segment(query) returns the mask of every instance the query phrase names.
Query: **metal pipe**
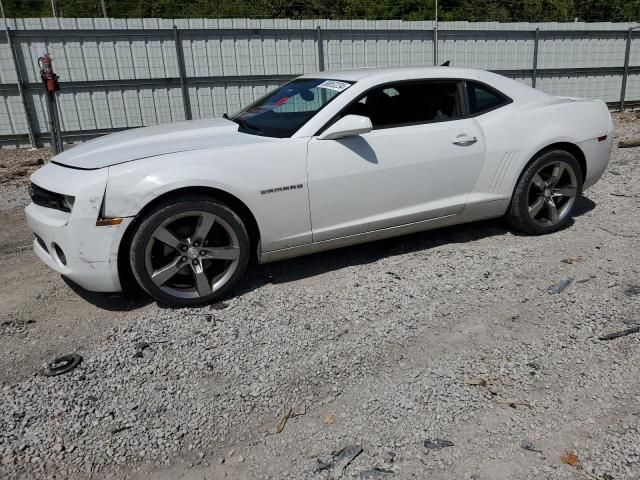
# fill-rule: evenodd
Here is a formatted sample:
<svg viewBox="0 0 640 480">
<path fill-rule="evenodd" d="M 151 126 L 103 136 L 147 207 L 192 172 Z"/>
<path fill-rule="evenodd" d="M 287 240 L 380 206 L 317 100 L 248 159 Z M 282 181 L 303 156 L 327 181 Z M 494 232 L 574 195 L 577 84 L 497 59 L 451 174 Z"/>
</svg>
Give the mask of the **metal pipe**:
<svg viewBox="0 0 640 480">
<path fill-rule="evenodd" d="M 55 0 L 51 0 L 52 15 L 55 19 L 57 16 L 56 2 Z"/>
<path fill-rule="evenodd" d="M 536 28 L 535 32 L 534 47 L 533 61 L 532 78 L 532 87 L 535 88 L 536 86 L 538 60 L 540 29 Z"/>
<path fill-rule="evenodd" d="M 324 52 L 322 36 L 321 31 L 321 27 L 317 25 L 316 32 L 317 51 L 318 57 L 318 67 L 319 71 L 324 71 L 325 68 L 324 63 Z"/>
<path fill-rule="evenodd" d="M 62 129 L 60 119 L 56 93 L 51 91 L 51 101 L 54 119 L 56 138 L 58 147 L 58 151 L 55 153 L 60 153 L 64 151 L 64 147 L 62 135 Z"/>
<path fill-rule="evenodd" d="M 60 149 L 58 143 L 59 138 L 56 131 L 56 126 L 54 110 L 54 102 L 52 98 L 52 92 L 46 91 L 46 102 L 48 117 L 48 121 L 50 136 L 50 141 L 54 154 L 60 153 Z"/>
<path fill-rule="evenodd" d="M 185 120 L 192 120 L 192 115 L 188 88 L 186 85 L 186 71 L 182 46 L 180 39 L 179 32 L 175 24 L 173 28 L 176 53 L 178 64 L 179 76 L 183 99 Z"/>
<path fill-rule="evenodd" d="M 434 0 L 435 2 L 435 21 L 433 31 L 433 65 L 438 67 L 438 0 Z"/>
<path fill-rule="evenodd" d="M 621 89 L 619 105 L 619 110 L 620 112 L 624 111 L 625 103 L 626 89 L 629 70 L 630 50 L 633 30 L 640 28 L 640 26 L 628 28 L 627 35 L 624 64 L 624 69 L 623 73 Z"/>
<path fill-rule="evenodd" d="M 101 0 L 101 4 L 103 15 L 103 16 L 105 19 L 108 18 L 107 14 L 106 3 L 105 5 L 105 0 Z"/>
<path fill-rule="evenodd" d="M 35 148 L 37 147 L 33 130 L 32 120 L 29 111 L 28 104 L 23 87 L 23 81 L 22 74 L 20 69 L 16 50 L 13 42 L 11 33 L 12 31 L 5 21 L 5 31 L 7 40 L 7 44 L 11 53 L 14 67 L 16 72 L 16 83 L 20 97 L 22 102 L 27 125 L 29 138 L 32 147 Z"/>
</svg>

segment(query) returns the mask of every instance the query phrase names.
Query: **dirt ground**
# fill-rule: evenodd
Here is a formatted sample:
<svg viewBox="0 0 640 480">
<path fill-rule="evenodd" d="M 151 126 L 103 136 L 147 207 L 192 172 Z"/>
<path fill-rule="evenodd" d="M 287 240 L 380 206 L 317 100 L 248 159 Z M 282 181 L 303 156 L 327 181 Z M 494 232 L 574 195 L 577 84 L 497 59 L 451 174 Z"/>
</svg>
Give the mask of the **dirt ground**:
<svg viewBox="0 0 640 480">
<path fill-rule="evenodd" d="M 354 478 L 524 479 L 541 478 L 640 479 L 640 439 L 639 334 L 607 342 L 596 337 L 640 323 L 640 263 L 640 148 L 617 150 L 603 179 L 585 194 L 573 225 L 564 231 L 538 240 L 511 232 L 498 221 L 454 227 L 252 268 L 241 292 L 221 314 L 222 326 L 208 333 L 199 328 L 185 345 L 204 335 L 222 350 L 239 338 L 252 353 L 246 354 L 239 345 L 218 355 L 237 366 L 218 374 L 228 389 L 218 394 L 221 435 L 184 437 L 169 454 L 159 446 L 160 459 L 125 442 L 120 462 L 117 454 L 86 467 L 68 451 L 66 458 L 51 439 L 55 454 L 42 470 L 29 470 L 22 450 L 37 458 L 44 453 L 34 445 L 18 449 L 19 438 L 6 436 L 0 443 L 1 478 Z M 156 319 L 166 336 L 190 313 L 163 310 L 144 296 L 90 294 L 67 282 L 42 264 L 31 250 L 32 237 L 23 217 L 28 174 L 51 156 L 47 150 L 1 151 L 0 156 L 0 255 L 0 346 L 5 367 L 0 370 L 0 386 L 13 398 L 31 389 L 43 364 L 61 354 L 79 351 L 101 358 L 117 336 Z M 282 435 L 263 435 L 262 422 L 283 417 L 276 405 L 286 395 L 304 403 L 304 414 L 290 416 Z M 348 443 L 363 445 L 365 451 L 343 470 L 317 467 Z M 640 120 L 632 113 L 615 116 L 620 138 L 640 135 Z M 424 447 L 424 441 L 435 434 L 455 439 L 456 447 L 441 450 Z M 546 291 L 566 274 L 573 276 L 571 287 L 557 296 Z M 209 397 L 190 397 L 207 418 Z M 188 362 L 186 349 L 172 351 L 172 360 Z M 185 366 L 198 388 L 209 385 Z M 393 473 L 366 473 L 373 465 Z M 229 327 L 229 340 L 220 341 Z"/>
</svg>

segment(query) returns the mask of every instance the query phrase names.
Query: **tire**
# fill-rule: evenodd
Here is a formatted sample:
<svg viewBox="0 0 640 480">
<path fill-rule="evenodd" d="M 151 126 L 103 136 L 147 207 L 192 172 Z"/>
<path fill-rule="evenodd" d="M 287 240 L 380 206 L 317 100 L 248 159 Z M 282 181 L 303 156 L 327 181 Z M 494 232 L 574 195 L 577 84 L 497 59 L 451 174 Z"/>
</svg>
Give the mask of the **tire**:
<svg viewBox="0 0 640 480">
<path fill-rule="evenodd" d="M 525 169 L 516 186 L 506 218 L 512 227 L 527 233 L 537 235 L 552 233 L 565 228 L 572 220 L 577 200 L 582 193 L 583 179 L 583 173 L 579 163 L 570 153 L 562 150 L 550 150 L 535 157 Z"/>
<path fill-rule="evenodd" d="M 168 201 L 156 206 L 142 218 L 132 237 L 130 253 L 130 264 L 134 277 L 143 289 L 159 303 L 177 307 L 200 305 L 216 301 L 229 292 L 244 275 L 250 255 L 250 242 L 246 227 L 240 217 L 226 205 L 212 198 L 201 196 L 192 196 Z"/>
</svg>

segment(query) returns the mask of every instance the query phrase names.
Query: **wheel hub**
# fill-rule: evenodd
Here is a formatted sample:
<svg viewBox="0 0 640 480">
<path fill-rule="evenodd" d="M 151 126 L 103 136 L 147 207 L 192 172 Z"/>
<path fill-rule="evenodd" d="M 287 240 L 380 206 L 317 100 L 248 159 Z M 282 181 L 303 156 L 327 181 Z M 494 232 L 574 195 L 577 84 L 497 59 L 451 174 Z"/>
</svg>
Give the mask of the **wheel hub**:
<svg viewBox="0 0 640 480">
<path fill-rule="evenodd" d="M 230 280 L 239 266 L 240 254 L 239 239 L 232 227 L 223 219 L 205 211 L 183 211 L 165 219 L 153 232 L 145 248 L 145 264 L 150 281 L 166 293 L 177 298 L 194 299 L 206 297 L 219 290 Z"/>
<path fill-rule="evenodd" d="M 528 197 L 528 212 L 531 219 L 538 224 L 546 226 L 557 224 L 569 215 L 576 200 L 578 183 L 576 173 L 571 165 L 566 162 L 559 160 L 542 166 L 531 179 Z"/>
</svg>

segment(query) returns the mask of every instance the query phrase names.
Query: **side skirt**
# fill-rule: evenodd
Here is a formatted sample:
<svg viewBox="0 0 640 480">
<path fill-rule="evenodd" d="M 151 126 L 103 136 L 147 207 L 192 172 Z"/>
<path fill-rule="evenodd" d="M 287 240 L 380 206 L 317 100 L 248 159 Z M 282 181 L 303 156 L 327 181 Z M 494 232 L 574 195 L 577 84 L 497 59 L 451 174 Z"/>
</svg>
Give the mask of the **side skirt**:
<svg viewBox="0 0 640 480">
<path fill-rule="evenodd" d="M 294 247 L 266 252 L 259 252 L 258 257 L 260 263 L 267 263 L 309 254 L 387 238 L 459 224 L 493 218 L 501 217 L 506 211 L 510 202 L 510 198 L 506 198 L 469 205 L 460 213 L 412 223 L 337 238 Z"/>
</svg>

